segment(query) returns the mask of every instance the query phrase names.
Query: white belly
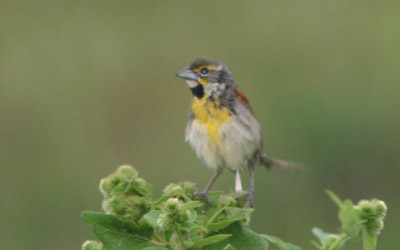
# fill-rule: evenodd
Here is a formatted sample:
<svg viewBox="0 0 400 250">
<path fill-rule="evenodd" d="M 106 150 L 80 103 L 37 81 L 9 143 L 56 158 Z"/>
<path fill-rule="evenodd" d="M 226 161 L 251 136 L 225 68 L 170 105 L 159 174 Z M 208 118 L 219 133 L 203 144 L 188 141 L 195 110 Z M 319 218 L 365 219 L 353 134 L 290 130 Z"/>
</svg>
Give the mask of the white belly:
<svg viewBox="0 0 400 250">
<path fill-rule="evenodd" d="M 208 130 L 206 125 L 195 119 L 188 125 L 186 133 L 186 141 L 190 143 L 199 158 L 200 158 L 205 162 L 207 166 L 214 169 L 226 167 L 234 171 L 239 170 L 244 167 L 248 167 L 250 163 L 254 158 L 256 153 L 260 147 L 259 143 L 254 136 L 253 131 L 249 131 L 242 123 L 234 119 L 227 123 L 221 125 L 218 137 L 218 143 L 214 143 L 210 138 Z"/>
</svg>

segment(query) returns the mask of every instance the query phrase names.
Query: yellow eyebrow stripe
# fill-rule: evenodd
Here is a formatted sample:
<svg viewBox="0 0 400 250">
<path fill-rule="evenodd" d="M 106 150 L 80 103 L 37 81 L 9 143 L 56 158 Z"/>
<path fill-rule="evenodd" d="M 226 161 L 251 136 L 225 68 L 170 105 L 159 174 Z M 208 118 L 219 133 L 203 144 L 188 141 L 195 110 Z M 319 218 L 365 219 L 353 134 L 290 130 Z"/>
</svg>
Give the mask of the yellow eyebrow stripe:
<svg viewBox="0 0 400 250">
<path fill-rule="evenodd" d="M 201 65 L 203 66 L 199 66 L 192 69 L 195 71 L 199 71 L 203 68 L 205 67 L 206 68 L 211 71 L 211 70 L 216 71 L 220 71 L 222 69 L 222 65 L 215 66 L 213 65 Z"/>
</svg>

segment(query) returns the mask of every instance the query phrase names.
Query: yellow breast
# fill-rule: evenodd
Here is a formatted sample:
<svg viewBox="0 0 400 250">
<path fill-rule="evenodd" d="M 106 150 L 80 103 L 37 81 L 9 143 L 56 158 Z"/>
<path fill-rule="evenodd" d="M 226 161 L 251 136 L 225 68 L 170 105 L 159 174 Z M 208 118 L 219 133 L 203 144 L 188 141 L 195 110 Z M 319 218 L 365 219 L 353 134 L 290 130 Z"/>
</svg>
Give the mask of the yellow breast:
<svg viewBox="0 0 400 250">
<path fill-rule="evenodd" d="M 192 105 L 192 110 L 194 114 L 195 119 L 202 123 L 206 125 L 208 132 L 208 134 L 212 142 L 217 145 L 219 144 L 220 128 L 223 124 L 228 122 L 231 118 L 230 113 L 228 108 L 222 107 L 219 99 L 213 100 L 215 101 L 211 101 L 206 97 L 200 98 L 202 99 L 194 98 Z"/>
</svg>

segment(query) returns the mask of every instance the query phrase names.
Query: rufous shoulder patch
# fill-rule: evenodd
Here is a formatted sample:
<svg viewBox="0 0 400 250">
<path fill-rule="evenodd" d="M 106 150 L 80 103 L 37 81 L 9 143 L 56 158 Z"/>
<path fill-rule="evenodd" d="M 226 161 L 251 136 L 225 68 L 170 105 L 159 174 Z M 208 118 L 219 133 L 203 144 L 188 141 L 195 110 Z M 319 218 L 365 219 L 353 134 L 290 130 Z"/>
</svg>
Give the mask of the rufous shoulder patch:
<svg viewBox="0 0 400 250">
<path fill-rule="evenodd" d="M 247 105 L 249 105 L 249 102 L 247 98 L 243 92 L 238 89 L 236 89 L 235 92 L 236 95 L 239 100 L 243 103 Z"/>
<path fill-rule="evenodd" d="M 236 96 L 244 105 L 249 111 L 250 109 L 250 111 L 254 116 L 254 113 L 247 98 L 243 92 L 238 89 L 236 89 L 235 92 Z"/>
</svg>

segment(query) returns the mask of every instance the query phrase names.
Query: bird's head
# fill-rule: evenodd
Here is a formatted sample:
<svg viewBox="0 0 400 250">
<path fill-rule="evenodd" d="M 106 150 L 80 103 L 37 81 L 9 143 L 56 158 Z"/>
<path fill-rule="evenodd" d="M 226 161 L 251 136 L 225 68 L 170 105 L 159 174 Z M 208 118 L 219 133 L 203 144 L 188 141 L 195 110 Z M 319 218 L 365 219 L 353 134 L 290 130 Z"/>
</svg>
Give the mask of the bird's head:
<svg viewBox="0 0 400 250">
<path fill-rule="evenodd" d="M 178 76 L 186 80 L 187 83 L 193 94 L 198 98 L 202 98 L 206 93 L 210 96 L 214 95 L 218 95 L 229 86 L 234 86 L 234 80 L 232 75 L 226 65 L 214 59 L 209 58 L 199 57 L 192 62 L 189 66 L 177 73 L 177 77 Z"/>
</svg>

